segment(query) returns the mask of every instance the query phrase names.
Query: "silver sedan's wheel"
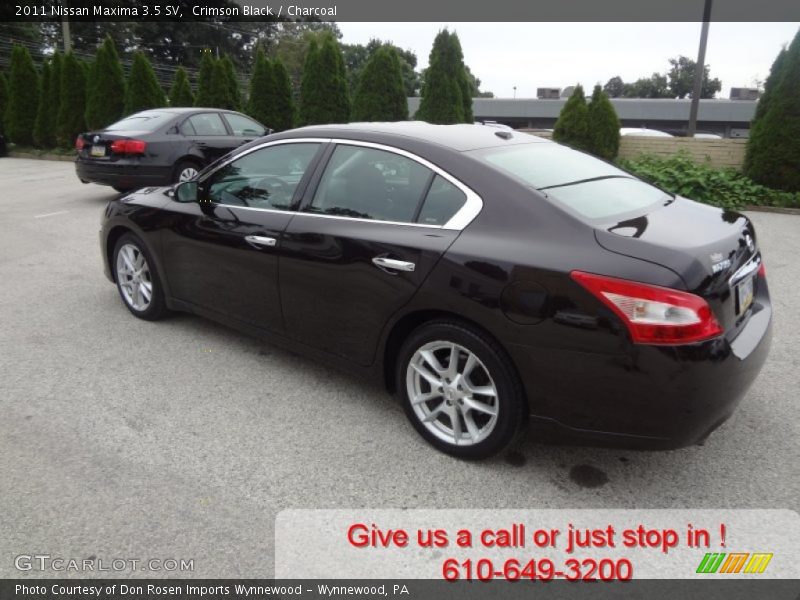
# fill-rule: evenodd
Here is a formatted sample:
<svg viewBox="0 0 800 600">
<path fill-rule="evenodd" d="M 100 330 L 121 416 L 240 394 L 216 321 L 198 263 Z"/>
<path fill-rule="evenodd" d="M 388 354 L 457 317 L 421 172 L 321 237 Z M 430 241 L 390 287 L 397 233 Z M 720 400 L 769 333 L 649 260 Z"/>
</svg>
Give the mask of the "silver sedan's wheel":
<svg viewBox="0 0 800 600">
<path fill-rule="evenodd" d="M 123 298 L 130 308 L 138 312 L 146 311 L 149 307 L 153 296 L 153 282 L 150 268 L 144 255 L 140 248 L 131 243 L 124 243 L 117 252 L 116 271 L 119 287 Z"/>
<path fill-rule="evenodd" d="M 186 165 L 179 171 L 178 176 L 178 182 L 183 182 L 192 180 L 196 178 L 198 174 L 197 168 L 191 165 Z"/>
<path fill-rule="evenodd" d="M 407 394 L 414 414 L 428 431 L 441 441 L 458 446 L 471 446 L 481 443 L 491 435 L 497 425 L 500 405 L 497 388 L 487 368 L 475 354 L 463 346 L 450 341 L 432 341 L 418 348 L 409 361 L 406 376 Z"/>
</svg>

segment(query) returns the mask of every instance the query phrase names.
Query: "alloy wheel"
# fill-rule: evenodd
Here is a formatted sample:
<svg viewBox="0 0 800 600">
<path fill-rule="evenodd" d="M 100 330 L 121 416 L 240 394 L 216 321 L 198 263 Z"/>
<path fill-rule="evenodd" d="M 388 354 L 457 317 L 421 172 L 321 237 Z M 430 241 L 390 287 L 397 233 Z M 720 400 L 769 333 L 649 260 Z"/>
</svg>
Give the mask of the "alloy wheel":
<svg viewBox="0 0 800 600">
<path fill-rule="evenodd" d="M 141 249 L 133 244 L 127 243 L 121 246 L 117 254 L 116 267 L 117 279 L 124 299 L 129 306 L 137 311 L 146 311 L 150 304 L 153 294 L 153 282 L 149 266 Z"/>
<path fill-rule="evenodd" d="M 427 430 L 442 441 L 459 446 L 468 446 L 477 444 L 489 437 L 497 424 L 499 408 L 497 388 L 489 372 L 483 363 L 473 352 L 458 344 L 447 341 L 433 341 L 417 349 L 408 364 L 406 378 L 407 393 L 414 413 Z"/>
</svg>

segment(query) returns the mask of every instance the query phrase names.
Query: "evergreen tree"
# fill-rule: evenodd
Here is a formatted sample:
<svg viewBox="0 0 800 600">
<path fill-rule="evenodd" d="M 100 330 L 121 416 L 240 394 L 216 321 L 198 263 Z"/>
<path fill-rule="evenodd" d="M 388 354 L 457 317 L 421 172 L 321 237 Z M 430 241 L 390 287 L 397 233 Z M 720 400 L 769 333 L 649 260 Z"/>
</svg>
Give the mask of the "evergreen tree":
<svg viewBox="0 0 800 600">
<path fill-rule="evenodd" d="M 176 72 L 173 84 L 170 91 L 169 98 L 169 105 L 172 107 L 190 107 L 194 105 L 194 98 L 188 76 L 187 72 L 183 67 L 179 67 Z"/>
<path fill-rule="evenodd" d="M 225 57 L 221 59 L 225 72 L 227 85 L 229 90 L 229 94 L 232 104 L 229 108 L 239 111 L 242 107 L 242 103 L 241 92 L 234 64 L 227 54 Z"/>
<path fill-rule="evenodd" d="M 750 138 L 753 138 L 754 132 L 758 130 L 757 124 L 762 121 L 768 107 L 776 85 L 782 74 L 785 60 L 787 52 L 787 48 L 782 48 L 772 65 L 770 72 L 764 84 L 764 90 L 758 101 L 750 129 Z M 752 149 L 756 146 L 748 140 L 748 144 L 742 170 L 745 174 L 750 172 L 753 155 Z"/>
<path fill-rule="evenodd" d="M 460 89 L 463 108 L 463 118 L 465 123 L 472 123 L 474 120 L 472 108 L 472 87 L 471 80 L 464 62 L 463 53 L 457 33 L 453 32 L 450 36 L 450 41 L 452 56 L 450 60 L 455 66 L 455 71 Z"/>
<path fill-rule="evenodd" d="M 78 134 L 85 131 L 85 107 L 86 89 L 85 72 L 78 59 L 70 52 L 64 56 L 61 67 L 60 86 L 60 99 L 56 129 L 57 141 L 60 146 L 67 147 L 72 146 Z"/>
<path fill-rule="evenodd" d="M 45 61 L 42 66 L 41 76 L 40 101 L 38 106 L 33 135 L 34 141 L 34 145 L 38 148 L 50 148 L 55 146 L 55 133 L 52 121 L 52 112 L 49 105 L 53 94 L 52 75 L 52 69 L 48 61 Z"/>
<path fill-rule="evenodd" d="M 420 106 L 415 117 L 432 123 L 445 124 L 472 122 L 472 103 L 469 77 L 466 72 L 460 45 L 456 33 L 450 34 L 446 28 L 437 34 L 429 58 L 429 66 L 425 73 L 421 94 Z"/>
<path fill-rule="evenodd" d="M 263 51 L 260 47 L 257 52 L 250 83 L 247 113 L 261 123 L 270 128 L 274 128 L 276 104 L 276 84 L 272 64 L 266 57 Z"/>
<path fill-rule="evenodd" d="M 235 109 L 234 100 L 232 96 L 228 72 L 223 60 L 217 58 L 213 64 L 210 93 L 207 106 L 222 109 Z"/>
<path fill-rule="evenodd" d="M 590 141 L 590 152 L 599 157 L 612 161 L 618 154 L 620 142 L 620 123 L 614 108 L 608 96 L 602 89 L 600 85 L 596 85 L 593 91 L 592 97 L 587 109 Z"/>
<path fill-rule="evenodd" d="M 332 34 L 324 34 L 319 45 L 313 40 L 309 46 L 301 87 L 301 120 L 303 124 L 345 123 L 349 121 L 350 113 L 350 102 L 348 93 L 344 59 L 340 47 Z"/>
<path fill-rule="evenodd" d="M 265 124 L 277 131 L 281 131 L 291 129 L 294 125 L 296 118 L 296 108 L 293 100 L 291 83 L 288 71 L 283 62 L 279 59 L 275 59 L 272 64 L 272 72 L 275 85 L 275 92 L 274 123 Z"/>
<path fill-rule="evenodd" d="M 61 77 L 63 61 L 63 57 L 61 53 L 56 51 L 51 60 L 51 99 L 48 103 L 50 128 L 51 128 L 53 138 L 57 144 L 57 127 L 61 98 Z"/>
<path fill-rule="evenodd" d="M 754 122 L 751 128 L 747 151 L 746 174 L 761 184 L 778 189 L 794 192 L 800 192 L 800 31 L 799 29 L 777 69 L 773 68 L 775 77 L 765 110 L 762 116 Z"/>
<path fill-rule="evenodd" d="M 9 94 L 8 102 L 5 111 L 5 131 L 10 140 L 16 144 L 28 146 L 33 144 L 33 134 L 36 118 L 39 99 L 39 77 L 32 59 L 27 49 L 23 46 L 15 45 L 11 54 L 11 61 L 8 80 Z"/>
<path fill-rule="evenodd" d="M 197 92 L 195 98 L 195 106 L 200 107 L 212 107 L 213 94 L 212 93 L 212 81 L 215 61 L 209 49 L 203 52 L 197 82 Z"/>
<path fill-rule="evenodd" d="M 357 121 L 391 121 L 406 120 L 408 116 L 408 111 L 405 87 L 399 55 L 392 46 L 384 45 L 375 50 L 367 61 L 361 73 L 353 103 L 353 119 Z"/>
<path fill-rule="evenodd" d="M 582 85 L 576 85 L 574 91 L 565 103 L 555 124 L 553 134 L 553 140 L 562 143 L 579 150 L 591 151 L 591 145 L 589 134 L 588 110 Z"/>
<path fill-rule="evenodd" d="M 4 133 L 4 120 L 3 116 L 7 107 L 8 101 L 9 90 L 8 89 L 8 82 L 4 73 L 0 72 L 0 133 Z"/>
<path fill-rule="evenodd" d="M 137 52 L 134 56 L 128 80 L 125 104 L 125 114 L 127 115 L 152 108 L 164 107 L 166 100 L 163 91 L 159 84 L 149 60 L 143 52 Z"/>
<path fill-rule="evenodd" d="M 89 129 L 101 129 L 121 118 L 125 105 L 125 79 L 123 69 L 113 40 L 109 34 L 98 49 L 87 81 L 86 124 Z"/>
</svg>

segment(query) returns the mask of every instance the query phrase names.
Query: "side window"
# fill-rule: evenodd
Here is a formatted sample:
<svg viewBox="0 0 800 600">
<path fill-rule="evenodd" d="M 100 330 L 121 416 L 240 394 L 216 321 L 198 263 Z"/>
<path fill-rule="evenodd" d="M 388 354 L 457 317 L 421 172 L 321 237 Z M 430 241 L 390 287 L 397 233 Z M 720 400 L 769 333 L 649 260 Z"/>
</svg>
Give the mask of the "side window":
<svg viewBox="0 0 800 600">
<path fill-rule="evenodd" d="M 466 194 L 443 177 L 436 175 L 425 200 L 417 222 L 422 224 L 435 225 L 445 225 L 466 202 Z"/>
<path fill-rule="evenodd" d="M 263 148 L 252 152 L 226 165 L 215 172 L 206 184 L 208 200 L 220 204 L 278 210 L 288 210 L 292 208 L 292 201 L 295 190 L 320 146 L 320 143 L 287 143 Z"/>
<path fill-rule="evenodd" d="M 430 170 L 415 161 L 391 152 L 357 146 L 339 145 L 333 153 L 322 177 L 308 211 L 324 214 L 398 222 L 412 222 L 422 195 L 432 175 Z"/>
<path fill-rule="evenodd" d="M 265 135 L 265 131 L 264 127 L 255 121 L 242 115 L 230 113 L 225 113 L 224 116 L 233 131 L 234 136 L 245 137 L 259 137 Z"/>
<path fill-rule="evenodd" d="M 182 133 L 185 135 L 210 136 L 222 136 L 229 135 L 222 120 L 218 113 L 201 113 L 190 117 L 181 129 Z M 193 132 L 187 132 L 190 126 Z"/>
</svg>

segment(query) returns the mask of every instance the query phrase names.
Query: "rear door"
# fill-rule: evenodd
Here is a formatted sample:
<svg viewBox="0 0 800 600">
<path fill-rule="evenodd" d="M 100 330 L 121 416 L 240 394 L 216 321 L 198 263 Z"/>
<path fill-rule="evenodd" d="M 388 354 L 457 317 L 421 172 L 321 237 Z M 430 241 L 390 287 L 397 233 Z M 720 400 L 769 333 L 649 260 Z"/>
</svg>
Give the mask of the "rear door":
<svg viewBox="0 0 800 600">
<path fill-rule="evenodd" d="M 204 112 L 192 115 L 183 121 L 180 128 L 181 134 L 190 142 L 195 154 L 203 156 L 204 162 L 208 164 L 223 156 L 241 144 L 240 140 L 232 135 L 219 112 Z"/>
<path fill-rule="evenodd" d="M 289 140 L 256 147 L 217 169 L 200 182 L 200 203 L 185 204 L 174 202 L 169 206 L 171 224 L 163 232 L 163 252 L 170 290 L 173 297 L 240 322 L 279 333 L 283 330 L 278 288 L 278 254 L 281 249 L 283 232 L 292 217 L 295 204 L 307 173 L 313 165 L 322 146 L 320 141 L 293 142 Z"/>
<path fill-rule="evenodd" d="M 441 256 L 460 233 L 464 214 L 476 214 L 481 201 L 473 192 L 429 163 L 410 154 L 388 147 L 356 142 L 341 142 L 335 146 L 326 164 L 309 187 L 302 206 L 284 233 L 281 252 L 281 300 L 288 335 L 302 342 L 364 365 L 372 363 L 380 333 L 390 317 L 409 301 Z"/>
</svg>

